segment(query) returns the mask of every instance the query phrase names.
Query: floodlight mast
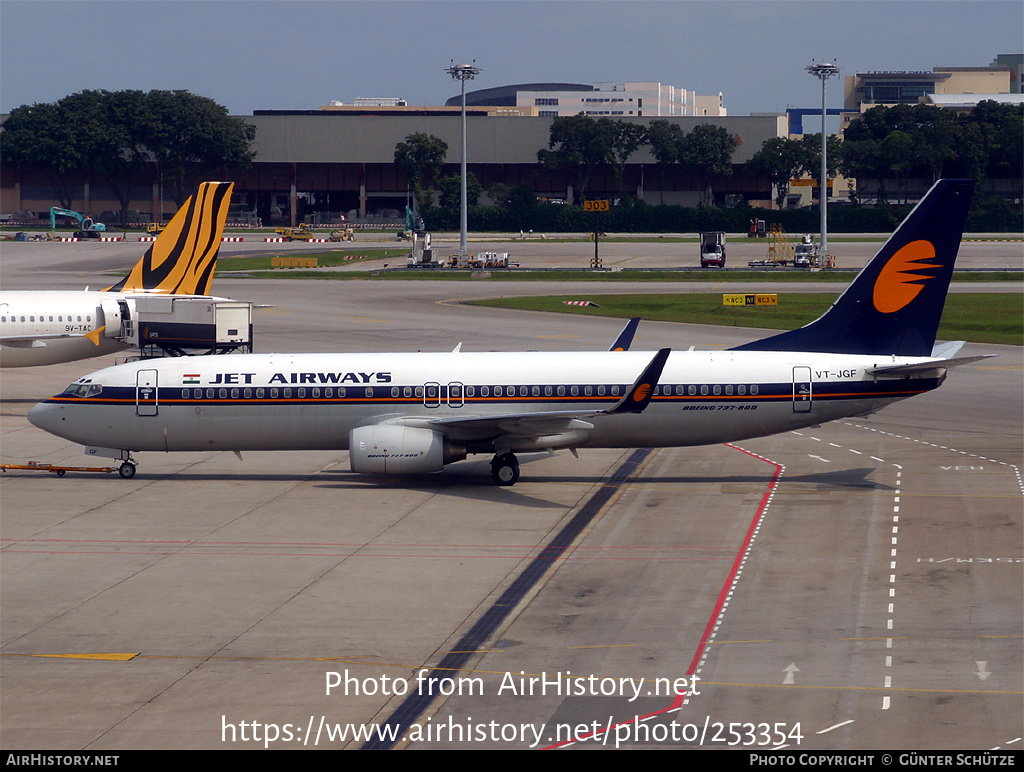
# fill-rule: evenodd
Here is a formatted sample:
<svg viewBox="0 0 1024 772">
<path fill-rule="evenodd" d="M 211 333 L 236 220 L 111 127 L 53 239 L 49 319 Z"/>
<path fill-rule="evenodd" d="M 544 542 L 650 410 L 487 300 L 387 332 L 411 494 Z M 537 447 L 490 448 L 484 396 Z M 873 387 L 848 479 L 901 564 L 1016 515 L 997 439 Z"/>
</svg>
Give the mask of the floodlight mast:
<svg viewBox="0 0 1024 772">
<path fill-rule="evenodd" d="M 467 245 L 468 220 L 467 213 L 467 153 L 466 130 L 466 81 L 474 79 L 482 70 L 475 65 L 475 58 L 472 64 L 465 64 L 455 65 L 451 59 L 451 66 L 445 70 L 452 78 L 461 81 L 461 170 L 460 193 L 460 255 L 464 257 L 468 254 Z"/>
<path fill-rule="evenodd" d="M 818 63 L 812 60 L 812 64 L 805 67 L 808 72 L 822 80 L 821 144 L 820 193 L 820 238 L 819 255 L 822 259 L 827 261 L 828 250 L 827 243 L 827 168 L 826 155 L 827 149 L 826 126 L 826 82 L 828 78 L 838 76 L 841 69 L 833 62 L 826 62 Z"/>
</svg>

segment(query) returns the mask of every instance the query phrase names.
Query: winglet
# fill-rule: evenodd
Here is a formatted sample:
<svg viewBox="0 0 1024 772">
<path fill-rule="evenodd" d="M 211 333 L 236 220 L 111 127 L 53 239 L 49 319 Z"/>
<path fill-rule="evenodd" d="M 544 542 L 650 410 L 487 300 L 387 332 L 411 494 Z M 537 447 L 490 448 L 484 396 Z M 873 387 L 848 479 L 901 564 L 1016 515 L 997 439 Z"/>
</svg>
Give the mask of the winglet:
<svg viewBox="0 0 1024 772">
<path fill-rule="evenodd" d="M 630 318 L 609 349 L 609 351 L 625 351 L 629 349 L 641 318 L 639 317 Z"/>
<path fill-rule="evenodd" d="M 631 413 L 640 413 L 645 409 L 652 399 L 671 349 L 663 348 L 658 351 L 651 361 L 623 397 L 612 407 L 602 412 L 606 414 Z"/>
<path fill-rule="evenodd" d="M 732 350 L 817 352 L 848 354 L 927 356 L 931 353 L 971 202 L 974 186 L 973 180 L 943 179 L 935 184 L 834 304 L 818 319 L 804 327 L 736 347 Z"/>
<path fill-rule="evenodd" d="M 107 290 L 114 292 L 153 292 L 183 295 L 209 295 L 234 183 L 224 182 L 202 182 L 196 193 L 188 199 L 127 277 Z"/>
</svg>

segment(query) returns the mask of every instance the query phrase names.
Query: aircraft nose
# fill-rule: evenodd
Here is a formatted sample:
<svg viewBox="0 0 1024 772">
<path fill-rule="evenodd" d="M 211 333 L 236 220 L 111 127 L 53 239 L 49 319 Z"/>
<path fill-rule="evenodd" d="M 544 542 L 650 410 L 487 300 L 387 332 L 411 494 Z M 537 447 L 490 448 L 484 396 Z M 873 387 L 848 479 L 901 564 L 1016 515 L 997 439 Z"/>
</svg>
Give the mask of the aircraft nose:
<svg viewBox="0 0 1024 772">
<path fill-rule="evenodd" d="M 63 420 L 63 406 L 41 402 L 32 407 L 27 414 L 27 418 L 33 425 L 50 433 L 60 435 L 59 426 Z"/>
</svg>

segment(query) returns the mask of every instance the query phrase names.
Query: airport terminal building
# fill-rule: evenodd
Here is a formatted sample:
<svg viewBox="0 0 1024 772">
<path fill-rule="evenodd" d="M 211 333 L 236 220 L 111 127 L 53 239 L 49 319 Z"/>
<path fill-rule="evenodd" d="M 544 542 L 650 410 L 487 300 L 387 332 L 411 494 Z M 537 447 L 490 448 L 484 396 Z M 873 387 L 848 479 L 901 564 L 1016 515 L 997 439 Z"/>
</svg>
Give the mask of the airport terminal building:
<svg viewBox="0 0 1024 772">
<path fill-rule="evenodd" d="M 460 115 L 459 107 L 361 106 L 331 106 L 305 111 L 259 111 L 243 118 L 255 127 L 254 162 L 249 169 L 224 168 L 219 175 L 235 183 L 235 200 L 256 212 L 264 224 L 300 222 L 316 213 L 342 213 L 351 218 L 379 215 L 390 222 L 411 200 L 407 178 L 394 159 L 395 147 L 413 133 L 426 133 L 442 139 L 448 146 L 446 162 L 436 178 L 459 173 Z M 512 188 L 526 184 L 541 198 L 569 200 L 576 198 L 571 171 L 546 169 L 537 161 L 537 151 L 548 148 L 552 116 L 539 116 L 533 107 L 519 110 L 500 106 L 476 106 L 467 109 L 467 164 L 485 190 L 497 182 Z M 770 200 L 771 192 L 764 181 L 744 178 L 741 167 L 769 138 L 788 135 L 786 116 L 644 116 L 615 116 L 616 119 L 646 123 L 657 118 L 679 124 L 686 133 L 702 122 L 721 126 L 737 139 L 733 174 L 711 181 L 717 203 Z M 677 165 L 661 170 L 647 147 L 630 157 L 624 176 L 624 189 L 649 203 L 696 205 L 701 195 L 701 183 L 693 173 Z M 57 203 L 47 177 L 39 170 L 3 168 L 1 212 L 44 212 Z M 95 215 L 120 209 L 116 196 L 100 181 L 83 179 L 74 188 L 73 209 Z M 138 179 L 130 193 L 140 221 L 154 220 L 162 208 L 166 218 L 176 207 L 151 179 Z M 612 168 L 600 168 L 592 175 L 586 192 L 589 197 L 615 197 L 618 191 Z"/>
<path fill-rule="evenodd" d="M 217 176 L 235 182 L 236 209 L 254 213 L 264 224 L 335 223 L 340 215 L 370 222 L 402 220 L 411 196 L 404 170 L 394 161 L 395 147 L 413 133 L 424 133 L 440 138 L 448 147 L 446 161 L 434 179 L 459 173 L 461 97 L 452 97 L 445 106 L 413 106 L 403 99 L 361 99 L 350 105 L 335 103 L 309 110 L 260 110 L 242 118 L 256 128 L 253 165 L 247 169 L 223 168 Z M 746 177 L 743 166 L 769 139 L 803 132 L 783 114 L 728 116 L 721 95 L 701 96 L 682 87 L 655 82 L 620 83 L 530 83 L 509 85 L 467 92 L 468 167 L 486 190 L 496 184 L 529 187 L 540 198 L 566 202 L 577 198 L 572 171 L 547 169 L 537 161 L 537 151 L 548 148 L 551 124 L 556 117 L 580 113 L 645 124 L 657 119 L 677 123 L 686 134 L 703 122 L 724 128 L 737 141 L 732 173 L 710 180 L 716 204 L 752 203 L 771 207 L 772 189 L 766 180 Z M 964 99 L 965 92 L 1019 99 L 1021 55 L 999 57 L 988 67 L 938 67 L 930 72 L 868 72 L 846 77 L 844 121 L 877 104 Z M 678 164 L 662 167 L 645 146 L 630 157 L 624 169 L 622 191 L 651 204 L 698 205 L 704 184 L 693 171 Z M 4 167 L 0 184 L 0 213 L 39 216 L 56 203 L 52 186 L 42 170 Z M 165 219 L 176 209 L 152 175 L 144 171 L 129 192 L 137 222 Z M 101 180 L 82 178 L 72 185 L 72 209 L 97 217 L 121 209 L 116 196 Z M 614 198 L 620 191 L 613 169 L 607 164 L 591 174 L 585 193 L 589 198 Z"/>
</svg>

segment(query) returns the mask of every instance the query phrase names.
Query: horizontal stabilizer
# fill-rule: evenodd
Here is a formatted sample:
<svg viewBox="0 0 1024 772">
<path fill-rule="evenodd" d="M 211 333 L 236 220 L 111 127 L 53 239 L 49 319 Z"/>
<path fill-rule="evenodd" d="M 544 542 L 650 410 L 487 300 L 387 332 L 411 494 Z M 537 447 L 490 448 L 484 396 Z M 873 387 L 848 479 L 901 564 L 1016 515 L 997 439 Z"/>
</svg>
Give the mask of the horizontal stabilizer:
<svg viewBox="0 0 1024 772">
<path fill-rule="evenodd" d="M 899 376 L 920 374 L 940 369 L 947 369 L 969 364 L 997 356 L 993 354 L 980 355 L 947 359 L 936 359 L 918 363 L 903 365 L 892 365 L 869 368 L 865 371 L 868 375 L 889 376 Z"/>
</svg>

